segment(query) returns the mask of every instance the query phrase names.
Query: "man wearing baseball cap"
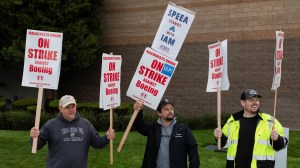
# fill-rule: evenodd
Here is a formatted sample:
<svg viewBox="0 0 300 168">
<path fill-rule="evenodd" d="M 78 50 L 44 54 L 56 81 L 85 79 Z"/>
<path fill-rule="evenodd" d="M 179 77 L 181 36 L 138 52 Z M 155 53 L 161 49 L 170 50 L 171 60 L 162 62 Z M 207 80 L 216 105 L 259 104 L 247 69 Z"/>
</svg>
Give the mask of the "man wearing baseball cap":
<svg viewBox="0 0 300 168">
<path fill-rule="evenodd" d="M 190 129 L 187 125 L 177 122 L 174 112 L 173 104 L 167 99 L 162 99 L 159 104 L 157 108 L 157 112 L 158 118 L 155 122 L 149 123 L 145 123 L 143 118 L 142 107 L 142 103 L 137 101 L 133 106 L 134 110 L 139 111 L 134 123 L 133 126 L 139 133 L 147 137 L 147 142 L 142 165 L 142 168 L 165 168 L 169 167 L 176 168 L 198 168 L 200 165 L 200 159 L 199 159 L 197 143 Z"/>
<path fill-rule="evenodd" d="M 243 108 L 242 110 L 238 112 L 231 115 L 227 122 L 223 127 L 222 130 L 217 128 L 215 129 L 214 134 L 215 138 L 221 138 L 221 146 L 225 146 L 228 141 L 227 157 L 227 161 L 226 168 L 255 168 L 253 167 L 274 168 L 275 166 L 275 151 L 278 151 L 286 147 L 288 141 L 286 137 L 284 137 L 284 132 L 282 126 L 276 118 L 275 121 L 271 115 L 261 112 L 259 108 L 261 95 L 252 89 L 248 89 L 242 92 L 241 97 L 240 103 Z"/>
<path fill-rule="evenodd" d="M 46 168 L 85 168 L 88 166 L 87 161 L 88 156 L 89 146 L 99 149 L 105 147 L 109 142 L 111 138 L 112 140 L 115 136 L 114 130 L 108 130 L 105 136 L 101 137 L 91 123 L 87 119 L 81 118 L 79 113 L 76 111 L 77 105 L 76 101 L 74 97 L 70 95 L 66 95 L 61 97 L 58 108 L 60 112 L 56 118 L 50 120 L 43 125 L 41 129 L 34 127 L 30 130 L 31 144 L 32 144 L 32 138 L 37 137 L 38 139 L 37 150 L 41 149 L 48 142 L 48 152 L 46 162 Z"/>
</svg>

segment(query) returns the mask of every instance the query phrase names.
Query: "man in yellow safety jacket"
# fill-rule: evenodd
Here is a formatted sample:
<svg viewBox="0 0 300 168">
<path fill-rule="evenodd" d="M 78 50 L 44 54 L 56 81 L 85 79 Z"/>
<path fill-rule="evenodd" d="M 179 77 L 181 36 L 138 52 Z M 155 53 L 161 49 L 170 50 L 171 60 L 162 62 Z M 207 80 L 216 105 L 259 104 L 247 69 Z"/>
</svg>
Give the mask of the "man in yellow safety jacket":
<svg viewBox="0 0 300 168">
<path fill-rule="evenodd" d="M 242 93 L 240 102 L 243 108 L 244 109 L 231 115 L 227 122 L 223 127 L 222 130 L 217 128 L 214 130 L 214 134 L 215 138 L 221 138 L 221 146 L 228 145 L 227 154 L 227 161 L 226 168 L 275 168 L 275 151 L 278 151 L 286 147 L 288 141 L 286 137 L 284 137 L 284 132 L 282 126 L 276 118 L 274 121 L 274 118 L 268 114 L 260 112 L 259 107 L 259 98 L 263 98 L 255 90 L 251 89 L 247 89 Z"/>
</svg>

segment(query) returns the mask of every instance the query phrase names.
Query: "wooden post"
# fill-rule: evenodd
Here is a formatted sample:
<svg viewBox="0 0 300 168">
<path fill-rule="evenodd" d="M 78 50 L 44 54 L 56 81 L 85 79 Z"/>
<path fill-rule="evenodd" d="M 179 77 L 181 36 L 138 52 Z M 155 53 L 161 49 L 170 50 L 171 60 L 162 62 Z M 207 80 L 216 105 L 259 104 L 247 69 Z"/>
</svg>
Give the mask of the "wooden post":
<svg viewBox="0 0 300 168">
<path fill-rule="evenodd" d="M 36 128 L 39 128 L 40 121 L 41 111 L 42 102 L 43 92 L 43 88 L 39 88 L 38 93 L 38 97 L 36 110 L 35 125 Z M 36 154 L 37 147 L 38 137 L 34 137 L 36 138 L 33 138 L 32 151 L 32 153 Z"/>
<path fill-rule="evenodd" d="M 113 162 L 113 139 L 110 139 L 110 163 L 112 166 Z M 110 132 L 113 128 L 113 110 L 111 107 L 110 112 Z"/>
<path fill-rule="evenodd" d="M 274 128 L 276 113 L 277 99 L 277 87 L 275 90 L 274 104 L 274 106 L 273 119 L 274 119 L 273 122 L 272 130 L 276 129 Z M 272 141 L 272 148 L 273 146 L 273 139 Z"/>
<path fill-rule="evenodd" d="M 221 129 L 221 93 L 220 88 L 219 86 L 217 93 L 217 125 L 218 129 Z M 221 148 L 221 138 L 218 138 L 217 141 L 217 149 L 220 150 Z"/>
<path fill-rule="evenodd" d="M 117 151 L 120 152 L 122 148 L 122 146 L 123 146 L 126 139 L 130 130 L 137 115 L 139 111 L 135 110 L 130 120 L 125 132 L 119 145 Z"/>
<path fill-rule="evenodd" d="M 112 166 L 113 162 L 113 139 L 110 139 L 110 163 Z M 110 112 L 110 128 L 109 126 L 110 132 L 113 128 L 113 110 L 111 107 Z M 111 53 L 110 51 L 110 55 L 113 55 L 112 51 Z"/>
</svg>

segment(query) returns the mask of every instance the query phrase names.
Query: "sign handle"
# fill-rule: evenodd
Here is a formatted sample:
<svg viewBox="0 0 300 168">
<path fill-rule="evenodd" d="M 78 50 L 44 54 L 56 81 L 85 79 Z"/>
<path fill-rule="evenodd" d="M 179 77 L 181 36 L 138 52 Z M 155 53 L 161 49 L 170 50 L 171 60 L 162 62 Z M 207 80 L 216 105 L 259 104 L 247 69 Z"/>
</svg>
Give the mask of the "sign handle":
<svg viewBox="0 0 300 168">
<path fill-rule="evenodd" d="M 110 163 L 112 166 L 113 162 L 113 139 L 110 139 Z M 111 107 L 110 112 L 110 132 L 113 128 L 113 110 Z"/>
<path fill-rule="evenodd" d="M 130 120 L 125 132 L 119 145 L 117 151 L 120 152 L 122 148 L 122 145 L 123 147 L 125 141 L 132 126 L 135 119 L 136 118 L 139 111 L 135 110 L 133 113 L 133 114 Z"/>
<path fill-rule="evenodd" d="M 277 99 L 277 87 L 275 90 L 274 104 L 274 108 L 273 117 L 273 123 L 272 130 L 276 129 L 274 128 L 275 120 L 276 113 Z M 272 141 L 272 148 L 273 146 L 273 139 Z"/>
<path fill-rule="evenodd" d="M 221 129 L 221 94 L 220 87 L 218 87 L 217 96 L 217 125 L 218 129 Z M 221 148 L 221 138 L 218 138 L 217 141 L 217 149 L 220 150 Z"/>
<path fill-rule="evenodd" d="M 39 128 L 40 121 L 41 111 L 42 102 L 43 92 L 43 88 L 39 88 L 38 93 L 38 97 L 36 110 L 35 125 L 36 128 Z M 33 138 L 32 151 L 32 153 L 36 154 L 37 147 L 38 137 L 34 137 L 36 138 Z"/>
<path fill-rule="evenodd" d="M 113 139 L 110 139 L 110 163 L 112 166 L 113 162 Z M 109 126 L 110 132 L 113 128 L 113 110 L 111 107 L 110 112 L 110 128 Z M 110 55 L 113 55 L 113 52 L 110 52 Z"/>
</svg>

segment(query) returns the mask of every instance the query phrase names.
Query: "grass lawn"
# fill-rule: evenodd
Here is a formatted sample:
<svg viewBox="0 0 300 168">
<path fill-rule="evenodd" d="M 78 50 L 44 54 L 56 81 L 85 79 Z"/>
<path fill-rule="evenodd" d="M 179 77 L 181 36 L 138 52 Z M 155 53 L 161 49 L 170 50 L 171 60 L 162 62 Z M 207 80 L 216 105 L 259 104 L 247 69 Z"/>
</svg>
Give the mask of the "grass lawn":
<svg viewBox="0 0 300 168">
<path fill-rule="evenodd" d="M 31 154 L 31 147 L 29 143 L 29 131 L 12 131 L 0 130 L 0 168 L 12 168 L 10 167 L 18 168 L 36 168 L 45 167 L 45 161 L 47 149 L 47 145 L 41 150 L 37 151 L 37 154 Z M 117 132 L 114 141 L 114 161 L 113 165 L 110 165 L 109 152 L 109 145 L 105 148 L 101 150 L 96 150 L 90 147 L 89 160 L 89 168 L 106 168 L 110 167 L 119 168 L 139 168 L 141 164 L 143 157 L 146 140 L 147 139 L 136 132 L 130 132 L 120 153 L 116 151 L 124 132 Z M 226 153 L 211 151 L 205 148 L 207 145 L 215 144 L 213 136 L 213 130 L 195 130 L 193 133 L 197 141 L 199 146 L 198 148 L 200 156 L 201 167 L 206 168 L 224 168 L 226 161 Z M 288 158 L 287 163 L 289 168 L 297 168 L 300 164 L 300 131 L 290 131 L 289 135 Z M 102 131 L 100 134 L 103 135 Z"/>
</svg>

